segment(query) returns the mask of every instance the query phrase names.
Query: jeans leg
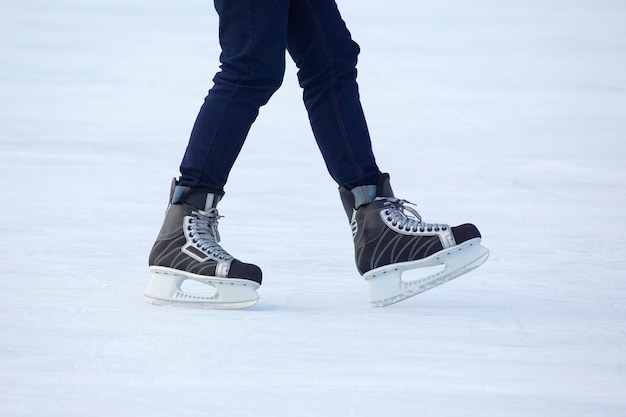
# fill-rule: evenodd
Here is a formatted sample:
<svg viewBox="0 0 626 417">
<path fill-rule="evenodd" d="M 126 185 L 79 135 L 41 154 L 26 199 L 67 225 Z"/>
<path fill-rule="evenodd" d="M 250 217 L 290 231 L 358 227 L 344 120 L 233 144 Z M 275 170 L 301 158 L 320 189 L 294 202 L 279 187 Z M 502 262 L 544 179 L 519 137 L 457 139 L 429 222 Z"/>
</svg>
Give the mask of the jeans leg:
<svg viewBox="0 0 626 417">
<path fill-rule="evenodd" d="M 180 168 L 181 174 L 180 185 L 209 188 L 218 191 L 222 190 L 252 124 L 258 115 L 259 109 L 281 85 L 284 75 L 286 40 L 289 0 L 215 0 L 215 7 L 219 16 L 219 34 L 222 51 L 220 57 L 221 69 L 213 79 L 214 83 L 199 112 Z"/>
<path fill-rule="evenodd" d="M 359 47 L 352 39 L 334 0 L 291 0 L 290 4 L 287 43 L 288 50 L 299 69 L 298 76 L 313 132 L 330 174 L 339 185 L 349 189 L 360 185 L 375 184 L 380 172 L 373 153 L 369 134 L 358 91 L 356 66 Z"/>
</svg>

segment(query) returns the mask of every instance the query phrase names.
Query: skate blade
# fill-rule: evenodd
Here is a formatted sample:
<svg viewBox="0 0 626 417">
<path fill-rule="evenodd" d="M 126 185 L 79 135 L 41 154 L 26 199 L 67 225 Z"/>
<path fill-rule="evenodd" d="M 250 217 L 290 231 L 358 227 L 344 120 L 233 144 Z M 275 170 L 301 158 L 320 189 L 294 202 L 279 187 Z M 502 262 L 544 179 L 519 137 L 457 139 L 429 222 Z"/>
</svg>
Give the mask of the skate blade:
<svg viewBox="0 0 626 417">
<path fill-rule="evenodd" d="M 170 305 L 174 304 L 211 309 L 241 309 L 250 307 L 257 303 L 259 298 L 256 290 L 261 286 L 257 282 L 243 279 L 211 277 L 199 275 L 163 267 L 151 266 L 152 276 L 144 292 L 144 296 L 147 302 L 157 305 Z M 194 294 L 180 288 L 185 280 L 192 280 L 212 287 L 211 294 Z"/>
<path fill-rule="evenodd" d="M 407 262 L 382 267 L 369 271 L 362 276 L 368 281 L 370 302 L 375 307 L 382 307 L 390 305 L 414 296 L 443 284 L 480 266 L 488 258 L 489 250 L 480 244 L 480 238 L 476 238 L 447 249 L 422 260 Z M 404 280 L 402 276 L 403 272 L 412 270 L 421 270 L 422 274 L 418 273 L 419 277 L 411 280 Z"/>
</svg>

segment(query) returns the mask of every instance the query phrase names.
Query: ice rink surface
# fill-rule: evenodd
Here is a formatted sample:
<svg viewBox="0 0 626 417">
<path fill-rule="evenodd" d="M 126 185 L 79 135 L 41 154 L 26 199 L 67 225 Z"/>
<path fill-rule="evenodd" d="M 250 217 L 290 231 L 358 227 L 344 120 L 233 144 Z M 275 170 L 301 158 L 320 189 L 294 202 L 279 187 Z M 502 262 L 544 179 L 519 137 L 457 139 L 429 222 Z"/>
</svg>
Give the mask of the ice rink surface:
<svg viewBox="0 0 626 417">
<path fill-rule="evenodd" d="M 530 0 L 494 1 L 340 0 L 339 7 L 361 49 L 358 82 L 380 167 L 391 174 L 396 195 L 416 203 L 426 222 L 477 223 L 492 257 L 481 268 L 442 287 L 382 310 L 369 307 L 366 285 L 354 268 L 351 235 L 334 183 L 328 175 L 309 128 L 293 63 L 289 63 L 283 87 L 262 110 L 233 171 L 220 209 L 222 244 L 233 255 L 264 268 L 264 281 L 258 305 L 243 311 L 217 311 L 151 306 L 142 297 L 149 275 L 146 258 L 162 220 L 171 178 L 175 176 L 197 111 L 218 68 L 217 19 L 211 1 L 69 0 L 23 0 L 0 4 L 0 179 L 0 416 L 254 416 L 611 417 L 626 416 L 626 3 L 615 0 Z"/>
</svg>

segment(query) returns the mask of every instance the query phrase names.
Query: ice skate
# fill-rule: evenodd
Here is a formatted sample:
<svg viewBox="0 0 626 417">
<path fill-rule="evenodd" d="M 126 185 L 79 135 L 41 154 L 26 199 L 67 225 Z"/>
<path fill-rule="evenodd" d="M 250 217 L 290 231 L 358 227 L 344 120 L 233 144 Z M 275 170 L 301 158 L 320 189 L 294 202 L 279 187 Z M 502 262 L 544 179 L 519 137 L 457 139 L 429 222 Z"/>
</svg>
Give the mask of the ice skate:
<svg viewBox="0 0 626 417">
<path fill-rule="evenodd" d="M 369 284 L 369 294 L 372 305 L 378 307 L 386 306 L 403 300 L 440 285 L 476 268 L 486 260 L 489 253 L 488 249 L 481 245 L 481 234 L 473 224 L 465 224 L 453 227 L 443 224 L 436 224 L 423 222 L 418 212 L 409 206 L 407 201 L 395 198 L 387 174 L 382 174 L 377 185 L 357 187 L 351 190 L 340 186 L 340 195 L 350 223 L 354 240 L 356 265 L 359 272 Z"/>
<path fill-rule="evenodd" d="M 179 186 L 173 180 L 170 202 L 163 225 L 149 256 L 149 266 L 152 276 L 144 292 L 147 301 L 154 304 L 183 303 L 207 308 L 234 309 L 250 307 L 258 301 L 257 289 L 261 286 L 262 274 L 260 269 L 257 265 L 243 263 L 233 257 L 219 245 L 218 221 L 220 217 L 216 207 L 222 195 L 203 190 Z M 204 294 L 195 294 L 180 287 L 188 279 L 210 286 L 214 290 Z"/>
</svg>

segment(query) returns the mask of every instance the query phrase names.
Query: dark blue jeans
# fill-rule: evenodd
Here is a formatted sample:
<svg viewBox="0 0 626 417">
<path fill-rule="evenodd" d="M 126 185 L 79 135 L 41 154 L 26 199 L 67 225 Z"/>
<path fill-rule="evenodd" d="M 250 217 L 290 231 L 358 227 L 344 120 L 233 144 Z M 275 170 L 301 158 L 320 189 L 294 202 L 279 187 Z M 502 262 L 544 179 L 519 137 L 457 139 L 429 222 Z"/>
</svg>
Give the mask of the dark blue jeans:
<svg viewBox="0 0 626 417">
<path fill-rule="evenodd" d="M 332 178 L 340 185 L 348 188 L 375 183 L 380 173 L 373 154 L 368 130 L 359 97 L 356 66 L 359 47 L 352 39 L 334 0 L 215 0 L 215 7 L 219 15 L 219 35 L 222 52 L 220 56 L 221 70 L 214 78 L 214 83 L 199 112 L 181 166 L 180 185 L 206 188 L 221 191 L 261 106 L 265 104 L 282 83 L 285 67 L 285 49 L 290 53 L 298 68 L 298 78 L 303 91 L 303 97 L 315 138 Z"/>
</svg>

